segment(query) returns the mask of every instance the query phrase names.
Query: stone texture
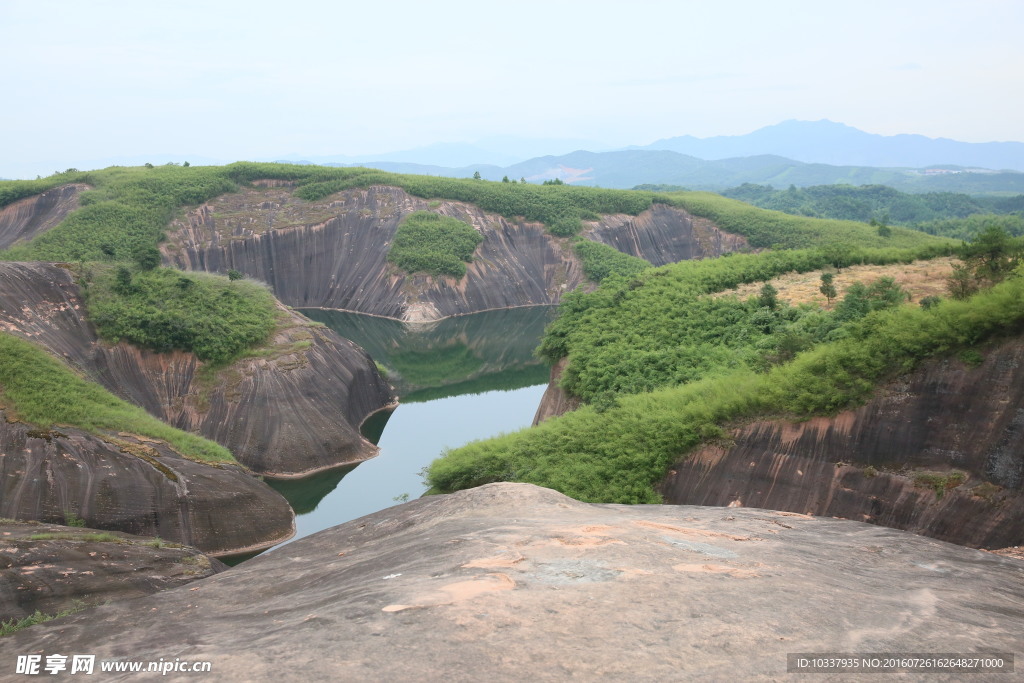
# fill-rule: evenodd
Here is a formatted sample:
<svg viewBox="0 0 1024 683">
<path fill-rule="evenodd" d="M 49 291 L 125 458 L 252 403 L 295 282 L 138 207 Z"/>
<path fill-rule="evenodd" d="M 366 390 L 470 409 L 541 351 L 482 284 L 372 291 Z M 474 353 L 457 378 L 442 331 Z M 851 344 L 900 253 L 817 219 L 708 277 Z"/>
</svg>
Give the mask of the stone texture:
<svg viewBox="0 0 1024 683">
<path fill-rule="evenodd" d="M 285 498 L 237 465 L 210 465 L 183 458 L 162 442 L 123 434 L 100 437 L 67 427 L 42 430 L 20 422 L 7 422 L 5 412 L 0 409 L 0 518 L 64 523 L 71 513 L 93 528 L 149 536 L 194 546 L 216 556 L 266 548 L 294 535 L 294 515 Z"/>
<path fill-rule="evenodd" d="M 70 271 L 57 265 L 38 263 L 0 263 L 0 329 L 32 340 L 117 395 L 146 409 L 149 413 L 183 430 L 197 432 L 229 448 L 238 460 L 257 473 L 273 476 L 297 476 L 362 461 L 377 454 L 377 448 L 359 435 L 358 426 L 369 414 L 394 405 L 394 396 L 366 353 L 354 344 L 290 311 L 287 323 L 280 326 L 265 355 L 240 360 L 210 380 L 198 376 L 203 364 L 188 352 L 155 353 L 124 343 L 111 346 L 100 342 L 84 313 L 84 304 Z"/>
<path fill-rule="evenodd" d="M 16 653 L 89 652 L 105 659 L 155 659 L 210 660 L 216 680 L 449 680 L 453 681 L 586 680 L 779 680 L 785 678 L 787 652 L 1021 652 L 1024 614 L 1024 562 L 868 524 L 751 509 L 581 504 L 549 490 L 521 484 L 494 484 L 467 491 L 410 502 L 313 535 L 198 583 L 26 629 L 4 640 L 0 667 L 12 667 Z M 150 680 L 136 673 L 103 680 Z M 956 675 L 930 674 L 928 680 L 961 680 Z"/>
<path fill-rule="evenodd" d="M 120 533 L 102 532 L 96 529 L 18 522 L 0 521 L 0 622 L 20 619 L 38 611 L 51 615 L 76 606 L 76 601 L 89 606 L 139 597 L 210 576 L 226 568 L 221 562 L 208 557 L 191 547 Z M 42 533 L 54 537 L 49 539 L 33 539 Z M 116 540 L 97 540 L 115 535 Z"/>
<path fill-rule="evenodd" d="M 559 360 L 551 366 L 549 383 L 542 397 L 532 423 L 535 426 L 549 418 L 558 416 L 577 409 L 581 403 L 580 399 L 570 395 L 558 385 L 568 363 L 568 357 Z"/>
<path fill-rule="evenodd" d="M 781 420 L 755 422 L 734 428 L 732 445 L 707 447 L 673 466 L 661 486 L 667 503 L 748 506 L 842 517 L 905 529 L 969 547 L 993 548 L 1024 544 L 1024 383 L 1024 338 L 993 344 L 982 350 L 984 361 L 976 368 L 955 359 L 934 359 L 912 373 L 883 387 L 866 406 L 828 418 L 817 418 L 797 423 Z M 947 476 L 956 471 L 967 475 L 964 482 L 939 494 L 925 479 L 929 474 Z"/>
<path fill-rule="evenodd" d="M 54 227 L 63 220 L 66 215 L 79 207 L 79 193 L 90 188 L 86 184 L 69 184 L 53 188 L 37 195 L 22 199 L 0 209 L 0 249 L 5 249 L 17 243 L 28 241 Z"/>
<path fill-rule="evenodd" d="M 462 202 L 421 200 L 395 187 L 378 186 L 341 192 L 317 202 L 305 202 L 292 196 L 292 189 L 278 184 L 219 197 L 189 213 L 168 230 L 170 241 L 163 247 L 166 258 L 180 268 L 225 272 L 232 268 L 269 283 L 280 300 L 291 306 L 353 311 L 413 322 L 421 322 L 493 309 L 558 303 L 562 295 L 585 282 L 581 266 L 568 240 L 551 237 L 540 223 L 507 219 Z M 743 238 L 726 234 L 678 209 L 658 205 L 637 217 L 616 215 L 586 225 L 585 236 L 657 264 L 716 255 L 746 246 Z M 387 251 L 401 219 L 413 211 L 429 210 L 466 221 L 484 236 L 463 279 L 406 274 L 387 262 Z"/>
</svg>

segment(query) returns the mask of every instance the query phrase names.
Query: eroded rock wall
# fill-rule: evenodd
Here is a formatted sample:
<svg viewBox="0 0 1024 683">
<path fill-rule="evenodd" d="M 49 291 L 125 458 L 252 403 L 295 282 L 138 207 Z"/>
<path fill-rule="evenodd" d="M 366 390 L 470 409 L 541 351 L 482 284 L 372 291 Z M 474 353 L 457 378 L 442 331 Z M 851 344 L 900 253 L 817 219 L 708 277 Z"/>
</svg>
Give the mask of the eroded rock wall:
<svg viewBox="0 0 1024 683">
<path fill-rule="evenodd" d="M 22 199 L 0 209 L 0 249 L 5 249 L 16 243 L 30 240 L 55 226 L 64 219 L 68 213 L 79 207 L 79 194 L 84 190 L 89 189 L 89 185 L 79 184 L 69 184 L 50 189 L 40 194 Z"/>
<path fill-rule="evenodd" d="M 556 417 L 576 409 L 580 406 L 581 402 L 578 398 L 569 395 L 559 384 L 562 375 L 568 363 L 568 358 L 562 358 L 551 367 L 549 382 L 533 419 L 534 426 L 552 417 Z"/>
<path fill-rule="evenodd" d="M 584 282 L 581 265 L 568 240 L 551 237 L 540 223 L 507 219 L 461 202 L 421 200 L 391 186 L 344 191 L 318 202 L 304 202 L 293 197 L 291 187 L 255 187 L 238 194 L 224 195 L 192 211 L 169 230 L 170 240 L 164 247 L 165 257 L 179 268 L 225 272 L 232 268 L 269 283 L 279 299 L 290 306 L 354 311 L 408 321 L 425 321 L 493 309 L 558 303 L 562 295 Z M 716 255 L 746 246 L 743 238 L 724 234 L 677 209 L 659 204 L 637 217 L 616 215 L 588 225 L 583 235 L 658 264 Z M 387 252 L 401 218 L 414 211 L 431 210 L 472 224 L 484 237 L 463 279 L 406 274 L 387 263 Z"/>
<path fill-rule="evenodd" d="M 660 487 L 667 503 L 748 506 L 848 518 L 908 530 L 967 546 L 989 548 L 1022 545 L 1024 536 L 1024 340 L 1016 339 L 989 347 L 979 367 L 970 367 L 956 359 L 937 359 L 882 389 L 868 405 L 830 418 L 815 418 L 805 422 L 761 421 L 735 428 L 732 445 L 706 448 L 674 466 Z M 955 472 L 962 472 L 967 478 L 960 484 Z"/>
<path fill-rule="evenodd" d="M 164 443 L 123 434 L 100 437 L 72 428 L 39 429 L 20 422 L 9 422 L 7 412 L 0 410 L 0 517 L 63 524 L 73 518 L 82 519 L 88 527 L 160 538 L 193 546 L 217 556 L 269 547 L 294 535 L 294 516 L 285 499 L 237 465 L 211 465 L 184 459 Z"/>
<path fill-rule="evenodd" d="M 492 484 L 445 496 L 433 496 L 394 507 L 302 539 L 200 582 L 27 629 L 6 639 L 9 653 L 89 652 L 99 659 L 140 659 L 139 653 L 180 653 L 190 661 L 212 661 L 217 681 L 395 680 L 787 680 L 787 652 L 1019 652 L 1024 606 L 1024 562 L 867 524 L 762 510 L 648 505 L 589 505 L 527 484 Z M 963 680 L 963 672 L 928 674 L 928 680 Z M 109 680 L 135 680 L 139 675 L 127 673 Z"/>
<path fill-rule="evenodd" d="M 187 431 L 195 431 L 229 448 L 238 460 L 256 472 L 273 476 L 295 476 L 362 461 L 376 454 L 377 449 L 359 435 L 358 426 L 371 413 L 394 403 L 393 394 L 365 352 L 349 341 L 291 312 L 262 355 L 241 360 L 210 378 L 200 373 L 202 365 L 190 352 L 155 353 L 123 343 L 112 346 L 101 343 L 85 317 L 83 300 L 69 270 L 51 264 L 0 263 L 0 329 L 28 338 L 62 358 L 113 393 L 140 406 L 158 418 Z"/>
</svg>

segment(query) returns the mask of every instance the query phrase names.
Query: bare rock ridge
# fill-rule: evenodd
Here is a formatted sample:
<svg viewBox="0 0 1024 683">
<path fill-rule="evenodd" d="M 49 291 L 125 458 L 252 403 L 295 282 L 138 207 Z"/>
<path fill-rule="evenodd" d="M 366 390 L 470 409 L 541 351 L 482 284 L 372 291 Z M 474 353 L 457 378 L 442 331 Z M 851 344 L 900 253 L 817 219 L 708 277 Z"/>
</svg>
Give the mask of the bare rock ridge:
<svg viewBox="0 0 1024 683">
<path fill-rule="evenodd" d="M 979 366 L 971 367 L 956 359 L 936 359 L 884 388 L 866 406 L 828 418 L 818 418 L 799 423 L 766 420 L 735 428 L 730 447 L 709 447 L 674 465 L 661 487 L 666 502 L 680 504 L 749 506 L 852 519 L 908 530 L 970 547 L 1000 548 L 1024 543 L 1024 402 L 1024 339 L 1017 338 L 988 347 Z"/>
<path fill-rule="evenodd" d="M 210 576 L 226 567 L 220 561 L 213 560 L 191 547 L 120 533 L 101 532 L 94 529 L 20 522 L 0 522 L 0 622 L 24 618 L 38 611 L 51 615 L 73 607 L 76 599 L 88 606 L 139 597 Z"/>
<path fill-rule="evenodd" d="M 125 343 L 110 346 L 100 342 L 84 315 L 84 305 L 70 272 L 56 265 L 37 263 L 0 263 L 0 328 L 41 345 L 117 395 L 146 409 L 149 413 L 181 429 L 195 431 L 229 448 L 238 460 L 256 472 L 270 476 L 297 476 L 362 461 L 376 454 L 376 448 L 359 434 L 358 426 L 369 414 L 393 404 L 394 396 L 363 349 L 294 313 L 279 329 L 266 354 L 240 360 L 211 380 L 198 375 L 202 364 L 192 354 L 182 352 L 160 353 L 145 351 Z"/>
<path fill-rule="evenodd" d="M 278 299 L 294 307 L 346 310 L 410 321 L 425 321 L 494 309 L 558 303 L 562 295 L 585 281 L 581 266 L 568 240 L 550 236 L 540 223 L 507 219 L 462 202 L 421 200 L 396 187 L 377 186 L 340 192 L 316 203 L 295 199 L 292 188 L 276 183 L 218 197 L 192 211 L 168 229 L 169 241 L 163 247 L 166 259 L 184 269 L 225 272 L 232 268 L 270 284 Z M 726 234 L 679 209 L 658 205 L 638 216 L 613 215 L 586 225 L 583 235 L 659 265 L 684 259 L 714 256 L 746 246 L 744 238 Z M 405 274 L 387 262 L 387 251 L 401 219 L 413 211 L 434 211 L 472 224 L 484 236 L 463 279 Z"/>
<path fill-rule="evenodd" d="M 5 642 L 10 653 L 90 652 L 101 661 L 152 659 L 170 653 L 184 661 L 212 661 L 217 680 L 564 680 L 777 680 L 786 677 L 788 652 L 1020 652 L 1024 610 L 1024 562 L 868 524 L 762 510 L 664 506 L 593 505 L 576 502 L 553 491 L 523 484 L 493 484 L 466 491 L 409 502 L 313 535 L 203 581 L 126 603 L 112 604 L 16 633 Z M 928 680 L 962 680 L 962 674 L 932 673 Z M 109 680 L 134 680 L 139 674 L 126 673 Z"/>
<path fill-rule="evenodd" d="M 37 195 L 18 200 L 0 209 L 0 249 L 5 249 L 18 242 L 28 241 L 54 227 L 64 219 L 70 212 L 79 207 L 79 194 L 90 187 L 83 184 L 69 184 L 50 189 Z"/>
<path fill-rule="evenodd" d="M 294 515 L 283 496 L 236 465 L 213 466 L 185 459 L 162 442 L 123 435 L 99 437 L 71 428 L 40 430 L 19 422 L 8 422 L 4 411 L 0 411 L 0 517 L 63 524 L 73 515 L 94 528 L 162 538 L 169 541 L 191 545 L 216 556 L 266 548 L 294 535 Z"/>
</svg>

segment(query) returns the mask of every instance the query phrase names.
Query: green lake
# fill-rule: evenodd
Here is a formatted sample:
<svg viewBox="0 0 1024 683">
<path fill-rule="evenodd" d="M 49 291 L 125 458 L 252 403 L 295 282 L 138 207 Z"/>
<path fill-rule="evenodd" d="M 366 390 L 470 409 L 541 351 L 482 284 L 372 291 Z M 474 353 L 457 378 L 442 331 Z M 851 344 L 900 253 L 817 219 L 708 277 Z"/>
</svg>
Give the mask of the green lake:
<svg viewBox="0 0 1024 683">
<path fill-rule="evenodd" d="M 301 312 L 363 347 L 386 372 L 401 402 L 395 412 L 373 416 L 363 426 L 363 433 L 380 447 L 379 456 L 351 468 L 336 470 L 300 480 L 267 480 L 289 500 L 297 515 L 296 539 L 417 497 L 425 491 L 420 472 L 446 448 L 530 426 L 548 379 L 548 368 L 532 354 L 555 310 L 551 307 L 529 307 L 461 316 L 423 325 L 408 325 L 392 320 L 351 313 L 308 309 Z"/>
</svg>

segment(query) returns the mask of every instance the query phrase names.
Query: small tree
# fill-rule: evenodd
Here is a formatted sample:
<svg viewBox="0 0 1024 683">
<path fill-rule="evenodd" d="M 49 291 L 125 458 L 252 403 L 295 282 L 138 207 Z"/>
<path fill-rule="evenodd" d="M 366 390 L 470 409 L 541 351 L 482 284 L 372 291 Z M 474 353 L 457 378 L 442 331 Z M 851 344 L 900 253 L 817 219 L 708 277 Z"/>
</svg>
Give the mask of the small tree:
<svg viewBox="0 0 1024 683">
<path fill-rule="evenodd" d="M 778 290 L 769 283 L 765 283 L 760 290 L 757 301 L 760 308 L 767 308 L 771 310 L 775 310 L 779 307 L 778 295 Z"/>
<path fill-rule="evenodd" d="M 480 180 L 483 178 L 482 177 L 479 171 L 475 171 L 473 175 L 473 179 L 476 180 Z"/>
<path fill-rule="evenodd" d="M 838 292 L 834 284 L 834 274 L 830 273 L 821 273 L 821 284 L 818 290 L 827 298 L 827 305 L 830 306 L 833 299 L 837 297 Z"/>
<path fill-rule="evenodd" d="M 142 247 L 135 250 L 133 254 L 133 258 L 141 270 L 149 271 L 154 269 L 160 265 L 161 261 L 161 255 L 159 249 L 152 246 Z"/>
<path fill-rule="evenodd" d="M 506 175 L 502 178 L 502 182 L 505 183 L 510 183 L 510 180 L 508 176 Z"/>
<path fill-rule="evenodd" d="M 120 266 L 116 272 L 116 279 L 114 287 L 115 291 L 123 295 L 127 295 L 133 292 L 134 288 L 132 282 L 132 274 L 128 267 Z"/>
<path fill-rule="evenodd" d="M 230 281 L 236 281 L 243 278 L 244 274 L 236 269 L 231 269 L 227 271 L 227 275 Z"/>
</svg>

